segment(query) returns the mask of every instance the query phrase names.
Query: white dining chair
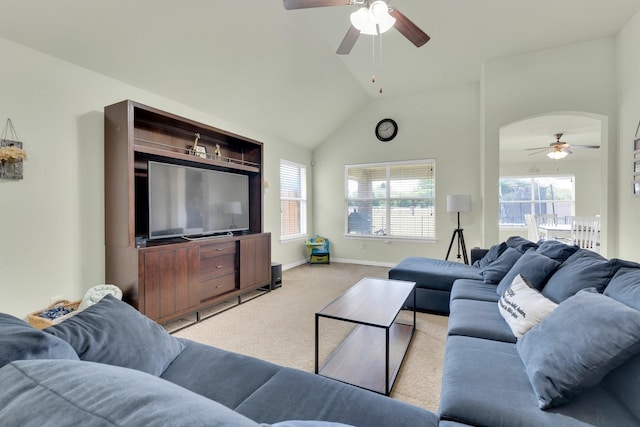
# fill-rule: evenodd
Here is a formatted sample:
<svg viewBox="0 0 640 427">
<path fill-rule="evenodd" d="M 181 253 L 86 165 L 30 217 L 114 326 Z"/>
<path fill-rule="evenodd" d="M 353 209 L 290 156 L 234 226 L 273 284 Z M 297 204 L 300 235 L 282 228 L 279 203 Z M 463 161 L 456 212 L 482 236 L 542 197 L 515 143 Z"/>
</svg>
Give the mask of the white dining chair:
<svg viewBox="0 0 640 427">
<path fill-rule="evenodd" d="M 572 226 L 572 240 L 574 244 L 580 247 L 594 251 L 599 252 L 600 217 L 573 217 Z"/>
<path fill-rule="evenodd" d="M 548 229 L 544 227 L 555 226 L 557 223 L 557 214 L 537 214 L 532 216 L 538 233 L 538 238 L 546 240 L 553 237 L 549 235 Z"/>
<path fill-rule="evenodd" d="M 536 214 L 535 216 L 536 222 L 538 226 L 543 225 L 557 225 L 558 221 L 557 214 Z"/>
<path fill-rule="evenodd" d="M 535 218 L 532 214 L 524 214 L 525 222 L 527 226 L 528 234 L 528 240 L 533 242 L 537 242 L 540 238 L 540 236 L 537 224 Z"/>
</svg>

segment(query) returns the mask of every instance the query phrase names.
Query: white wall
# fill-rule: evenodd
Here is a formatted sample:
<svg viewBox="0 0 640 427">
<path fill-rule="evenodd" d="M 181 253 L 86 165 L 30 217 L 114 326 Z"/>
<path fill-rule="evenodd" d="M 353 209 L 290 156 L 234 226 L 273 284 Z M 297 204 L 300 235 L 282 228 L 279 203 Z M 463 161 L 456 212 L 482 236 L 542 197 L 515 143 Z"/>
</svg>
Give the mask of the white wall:
<svg viewBox="0 0 640 427">
<path fill-rule="evenodd" d="M 632 197 L 631 192 L 631 174 L 633 158 L 632 144 L 640 117 L 640 56 L 637 51 L 640 44 L 640 12 L 635 15 L 618 35 L 616 47 L 619 118 L 619 146 L 617 176 L 619 207 L 618 211 L 619 231 L 619 257 L 640 262 L 640 197 Z"/>
<path fill-rule="evenodd" d="M 498 188 L 499 168 L 496 162 L 499 157 L 499 130 L 501 126 L 526 118 L 551 112 L 568 111 L 604 116 L 601 155 L 602 192 L 601 201 L 603 221 L 603 248 L 609 256 L 615 256 L 617 231 L 616 210 L 617 191 L 616 187 L 615 160 L 617 151 L 616 136 L 617 115 L 615 89 L 616 74 L 615 65 L 615 39 L 607 38 L 499 59 L 485 63 L 481 85 L 482 100 L 481 110 L 483 125 L 482 140 L 484 157 L 483 162 L 483 247 L 499 242 L 497 219 L 498 211 Z"/>
<path fill-rule="evenodd" d="M 480 166 L 478 159 L 480 155 L 479 134 L 479 97 L 477 84 L 470 85 L 395 97 L 385 94 L 353 116 L 314 152 L 314 231 L 329 238 L 332 243 L 332 259 L 359 260 L 391 266 L 407 256 L 420 256 L 444 258 L 453 231 L 456 227 L 456 217 L 446 212 L 446 194 L 472 194 L 472 213 L 462 215 L 461 221 L 464 229 L 466 243 L 469 248 L 480 244 Z M 343 238 L 345 205 L 344 186 L 344 164 L 353 164 L 422 159 L 436 159 L 436 223 L 437 243 L 404 242 L 396 240 L 382 241 L 369 239 Z M 374 135 L 374 127 L 379 120 L 386 117 L 392 118 L 398 123 L 399 129 L 398 135 L 391 143 L 380 143 Z"/>
<path fill-rule="evenodd" d="M 28 155 L 24 168 L 24 179 L 20 181 L 0 180 L 0 288 L 2 292 L 0 311 L 20 317 L 49 305 L 50 297 L 61 295 L 71 300 L 81 298 L 89 287 L 104 281 L 103 107 L 125 99 L 130 99 L 265 142 L 265 175 L 271 186 L 266 195 L 265 230 L 273 232 L 272 259 L 285 263 L 300 259 L 288 249 L 279 244 L 279 203 L 278 194 L 279 158 L 286 153 L 291 160 L 310 165 L 311 152 L 254 132 L 237 124 L 204 114 L 196 110 L 5 40 L 0 38 L 0 120 L 3 127 L 7 117 L 11 119 Z"/>
</svg>

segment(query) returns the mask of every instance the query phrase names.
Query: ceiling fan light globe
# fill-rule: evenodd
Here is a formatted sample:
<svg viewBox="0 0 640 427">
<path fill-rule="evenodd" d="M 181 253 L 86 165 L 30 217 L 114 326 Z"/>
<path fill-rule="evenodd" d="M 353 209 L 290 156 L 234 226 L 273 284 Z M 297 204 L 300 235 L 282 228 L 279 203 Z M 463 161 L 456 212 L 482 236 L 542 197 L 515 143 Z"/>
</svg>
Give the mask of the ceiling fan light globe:
<svg viewBox="0 0 640 427">
<path fill-rule="evenodd" d="M 376 24 L 372 22 L 369 18 L 369 11 L 366 7 L 362 7 L 351 14 L 350 17 L 351 24 L 363 34 L 372 35 L 376 35 L 377 31 Z"/>
<path fill-rule="evenodd" d="M 392 28 L 395 23 L 396 19 L 392 17 L 389 13 L 389 9 L 386 3 L 382 0 L 378 0 L 372 3 L 368 11 L 370 21 L 378 25 L 379 31 L 381 34 L 387 31 Z"/>
<path fill-rule="evenodd" d="M 369 8 L 369 19 L 376 24 L 380 24 L 385 17 L 389 16 L 387 4 L 381 0 L 377 0 L 372 3 Z"/>
<path fill-rule="evenodd" d="M 383 19 L 382 22 L 378 23 L 379 30 L 380 34 L 384 33 L 393 27 L 396 21 L 397 20 L 389 15 L 387 15 L 387 18 Z"/>
<path fill-rule="evenodd" d="M 546 155 L 550 158 L 554 160 L 557 160 L 562 159 L 568 155 L 568 153 L 560 150 L 553 150 L 555 151 L 551 151 Z"/>
</svg>

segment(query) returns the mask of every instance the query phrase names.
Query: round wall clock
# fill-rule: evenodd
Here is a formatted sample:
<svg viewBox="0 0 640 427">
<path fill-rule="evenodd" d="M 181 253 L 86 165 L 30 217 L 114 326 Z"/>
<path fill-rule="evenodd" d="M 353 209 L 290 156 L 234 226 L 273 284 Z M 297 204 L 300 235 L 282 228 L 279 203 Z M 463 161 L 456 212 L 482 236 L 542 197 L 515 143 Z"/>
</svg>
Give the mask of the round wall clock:
<svg viewBox="0 0 640 427">
<path fill-rule="evenodd" d="M 375 128 L 375 134 L 377 138 L 381 141 L 386 142 L 390 141 L 394 139 L 398 132 L 398 125 L 394 120 L 389 118 L 385 118 L 378 122 Z"/>
</svg>

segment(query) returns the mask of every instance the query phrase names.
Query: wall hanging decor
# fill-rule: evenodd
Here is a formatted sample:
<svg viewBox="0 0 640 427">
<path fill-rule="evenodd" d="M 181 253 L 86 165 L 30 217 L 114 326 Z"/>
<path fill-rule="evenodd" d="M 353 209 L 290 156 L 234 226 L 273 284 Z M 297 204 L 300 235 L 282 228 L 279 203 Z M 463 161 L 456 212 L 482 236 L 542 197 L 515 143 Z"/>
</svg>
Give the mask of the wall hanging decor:
<svg viewBox="0 0 640 427">
<path fill-rule="evenodd" d="M 640 121 L 639 121 L 634 138 L 633 147 L 634 158 L 633 159 L 633 173 L 632 190 L 632 194 L 637 197 L 640 196 L 640 138 L 638 135 L 640 128 Z"/>
<path fill-rule="evenodd" d="M 19 139 L 10 118 L 7 120 L 0 138 L 0 179 L 7 179 L 18 180 L 23 179 L 23 162 L 27 156 L 27 152 L 21 147 L 23 146 Z"/>
</svg>

